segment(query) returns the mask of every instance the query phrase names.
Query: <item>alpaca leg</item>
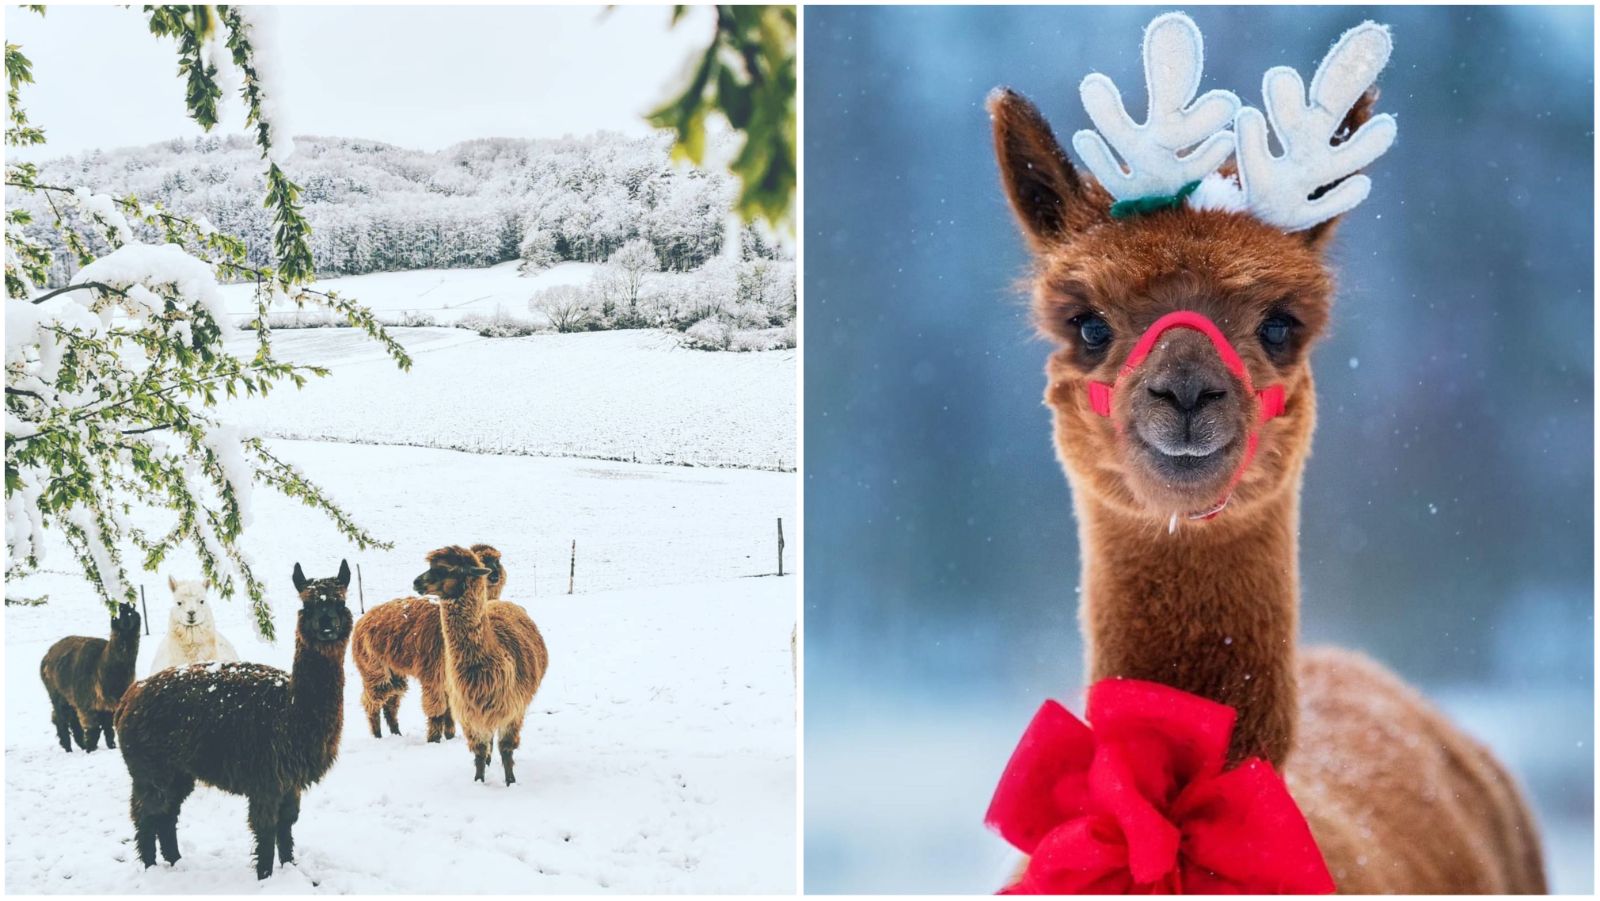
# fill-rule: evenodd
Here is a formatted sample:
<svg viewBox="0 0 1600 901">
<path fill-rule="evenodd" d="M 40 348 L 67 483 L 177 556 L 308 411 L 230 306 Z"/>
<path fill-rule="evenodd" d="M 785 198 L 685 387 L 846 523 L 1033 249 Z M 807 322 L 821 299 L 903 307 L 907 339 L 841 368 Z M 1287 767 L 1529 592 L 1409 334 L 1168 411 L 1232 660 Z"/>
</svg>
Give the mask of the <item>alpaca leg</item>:
<svg viewBox="0 0 1600 901">
<path fill-rule="evenodd" d="M 170 864 L 176 863 L 181 857 L 177 845 L 176 825 L 183 801 L 192 793 L 195 782 L 193 778 L 185 775 L 181 775 L 174 778 L 169 788 L 166 801 L 169 812 L 157 818 L 155 825 L 162 858 Z"/>
<path fill-rule="evenodd" d="M 86 749 L 85 732 L 81 720 L 76 711 L 69 705 L 66 710 L 68 724 L 73 740 L 80 749 Z"/>
<path fill-rule="evenodd" d="M 383 707 L 383 714 L 391 735 L 399 735 L 400 731 L 398 723 L 398 709 L 401 699 L 399 694 L 390 697 Z"/>
<path fill-rule="evenodd" d="M 264 797 L 252 796 L 249 801 L 249 824 L 256 839 L 255 862 L 258 881 L 272 876 L 274 865 L 274 850 L 278 836 L 278 819 L 281 802 L 280 796 Z"/>
<path fill-rule="evenodd" d="M 156 862 L 157 820 L 164 814 L 160 802 L 160 793 L 150 783 L 134 778 L 130 806 L 130 815 L 135 827 L 136 846 L 141 861 L 146 868 L 154 866 Z"/>
<path fill-rule="evenodd" d="M 108 749 L 116 749 L 115 733 L 113 717 L 111 711 L 102 711 L 97 714 L 98 720 L 98 725 L 102 728 Z"/>
<path fill-rule="evenodd" d="M 52 694 L 52 722 L 55 728 L 58 740 L 64 751 L 72 752 L 69 723 L 76 723 L 76 715 L 64 699 Z"/>
<path fill-rule="evenodd" d="M 443 721 L 444 735 L 446 740 L 453 739 L 456 735 L 456 725 L 452 714 L 447 707 L 443 716 Z"/>
<path fill-rule="evenodd" d="M 445 736 L 446 726 L 449 716 L 447 696 L 443 685 L 424 683 L 422 687 L 422 701 L 424 712 L 428 719 L 427 742 L 438 743 Z M 451 723 L 450 732 L 453 738 L 453 725 Z"/>
<path fill-rule="evenodd" d="M 84 735 L 82 746 L 87 753 L 97 750 L 102 729 L 93 711 L 84 710 L 79 712 L 78 718 L 80 723 L 80 729 Z"/>
<path fill-rule="evenodd" d="M 469 729 L 466 733 L 466 740 L 473 753 L 475 764 L 475 774 L 474 781 L 485 782 L 485 771 L 491 755 L 491 749 L 493 737 L 492 733 L 477 733 Z"/>
<path fill-rule="evenodd" d="M 499 749 L 503 765 L 506 785 L 513 785 L 516 781 L 513 770 L 513 754 L 520 744 L 520 732 L 522 724 L 522 720 L 518 720 L 505 727 L 499 737 Z"/>
<path fill-rule="evenodd" d="M 294 861 L 292 827 L 298 818 L 300 807 L 299 793 L 290 793 L 283 796 L 280 805 L 277 832 L 277 844 L 280 863 L 286 864 Z"/>
<path fill-rule="evenodd" d="M 171 863 L 177 859 L 175 824 L 179 806 L 193 786 L 193 780 L 171 772 L 158 771 L 133 774 L 130 804 L 130 814 L 135 826 L 137 850 L 141 861 L 146 867 L 155 866 L 157 841 L 162 840 L 164 857 Z"/>
<path fill-rule="evenodd" d="M 374 738 L 382 738 L 380 723 L 380 713 L 386 713 L 391 699 L 397 708 L 399 697 L 395 695 L 397 682 L 399 692 L 403 693 L 405 686 L 404 679 L 391 673 L 368 679 L 363 675 L 364 690 L 360 699 L 366 713 L 370 729 Z M 398 735 L 398 730 L 394 728 L 394 723 L 391 719 L 391 731 Z"/>
</svg>

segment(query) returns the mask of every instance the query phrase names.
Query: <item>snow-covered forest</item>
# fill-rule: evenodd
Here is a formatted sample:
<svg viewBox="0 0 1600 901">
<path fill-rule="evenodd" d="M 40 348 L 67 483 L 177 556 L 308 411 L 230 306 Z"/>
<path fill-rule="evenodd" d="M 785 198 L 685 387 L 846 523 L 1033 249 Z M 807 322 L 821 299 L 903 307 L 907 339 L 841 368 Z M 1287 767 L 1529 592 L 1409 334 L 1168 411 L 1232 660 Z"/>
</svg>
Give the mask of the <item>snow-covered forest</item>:
<svg viewBox="0 0 1600 901">
<path fill-rule="evenodd" d="M 434 153 L 352 138 L 297 137 L 294 165 L 305 213 L 312 226 L 312 250 L 321 276 L 416 269 L 481 267 L 514 259 L 530 231 L 546 260 L 603 261 L 630 239 L 647 239 L 666 269 L 681 271 L 701 266 L 722 250 L 726 219 L 738 185 L 725 173 L 678 166 L 669 161 L 670 134 L 637 138 L 606 134 L 555 140 L 490 138 L 462 143 Z M 246 136 L 208 136 L 66 157 L 40 165 L 43 180 L 96 186 L 119 196 L 130 193 L 187 215 L 204 215 L 217 229 L 245 240 L 252 263 L 266 263 L 272 222 L 260 201 L 265 189 L 257 150 Z M 748 228 L 750 253 L 771 258 L 778 253 Z M 43 219 L 50 212 L 43 202 L 8 196 L 8 204 L 19 201 Z M 70 255 L 58 255 L 57 278 L 69 275 Z"/>
<path fill-rule="evenodd" d="M 686 347 L 709 350 L 744 350 L 794 347 L 795 269 L 789 248 L 756 225 L 740 227 L 738 249 L 726 246 L 737 183 L 727 173 L 677 164 L 669 156 L 671 136 L 664 132 L 636 139 L 608 133 L 555 140 L 482 139 L 427 153 L 359 139 L 298 137 L 294 164 L 319 276 L 486 267 L 514 261 L 529 276 L 565 263 L 601 263 L 591 279 L 547 292 L 531 283 L 525 295 L 460 324 L 488 335 L 521 335 L 539 331 L 584 331 L 646 327 L 678 330 Z M 265 263 L 272 247 L 273 217 L 259 202 L 265 188 L 253 143 L 238 135 L 205 137 L 61 158 L 39 166 L 42 182 L 88 185 L 153 202 L 243 239 L 250 262 Z M 78 268 L 55 231 L 49 197 L 8 191 L 8 202 L 32 213 L 36 224 L 27 233 L 55 251 L 49 282 L 64 285 Z M 291 316 L 272 321 L 275 328 L 313 326 L 336 320 Z M 433 324 L 422 311 L 389 324 Z M 69 204 L 58 211 L 69 217 L 83 215 Z"/>
</svg>

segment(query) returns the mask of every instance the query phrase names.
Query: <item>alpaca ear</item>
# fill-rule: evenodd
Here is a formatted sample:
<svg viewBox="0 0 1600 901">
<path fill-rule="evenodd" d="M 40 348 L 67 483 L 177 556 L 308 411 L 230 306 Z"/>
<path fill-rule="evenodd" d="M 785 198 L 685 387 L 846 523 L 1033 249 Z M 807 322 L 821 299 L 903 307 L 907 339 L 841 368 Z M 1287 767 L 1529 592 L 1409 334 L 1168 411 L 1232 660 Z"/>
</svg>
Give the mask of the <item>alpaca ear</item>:
<svg viewBox="0 0 1600 901">
<path fill-rule="evenodd" d="M 174 576 L 170 572 L 168 578 L 169 590 L 175 593 L 177 589 L 177 583 Z"/>
<path fill-rule="evenodd" d="M 467 571 L 470 575 L 476 577 L 489 575 L 493 570 L 486 567 L 479 566 L 469 568 Z"/>
<path fill-rule="evenodd" d="M 341 560 L 341 564 L 338 576 L 338 580 L 341 586 L 347 588 L 351 580 L 351 572 L 348 564 L 346 560 Z"/>
<path fill-rule="evenodd" d="M 294 586 L 297 592 L 303 592 L 308 582 L 304 575 L 300 565 L 297 561 L 294 566 L 292 577 Z"/>
<path fill-rule="evenodd" d="M 986 103 L 992 120 L 995 150 L 1006 193 L 1026 238 L 1037 251 L 1101 221 L 1108 214 L 1110 199 L 1101 202 L 1074 169 L 1045 119 L 1028 99 L 1003 86 L 991 92 Z"/>
</svg>

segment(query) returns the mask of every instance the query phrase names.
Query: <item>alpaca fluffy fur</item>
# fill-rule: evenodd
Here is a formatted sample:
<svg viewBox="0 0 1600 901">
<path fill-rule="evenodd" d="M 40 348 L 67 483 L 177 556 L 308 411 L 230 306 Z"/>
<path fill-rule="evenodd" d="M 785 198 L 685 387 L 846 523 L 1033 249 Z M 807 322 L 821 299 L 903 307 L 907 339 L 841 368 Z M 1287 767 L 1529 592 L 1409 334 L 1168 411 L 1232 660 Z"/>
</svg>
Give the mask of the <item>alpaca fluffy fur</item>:
<svg viewBox="0 0 1600 901">
<path fill-rule="evenodd" d="M 350 568 L 342 563 L 338 578 L 307 580 L 297 563 L 292 574 L 302 605 L 298 615 L 293 668 L 290 673 L 260 664 L 215 662 L 162 670 L 131 688 L 116 712 L 116 726 L 123 739 L 123 755 L 132 783 L 130 806 L 138 854 L 145 867 L 154 866 L 157 846 L 168 863 L 179 860 L 176 826 L 181 806 L 197 782 L 249 798 L 248 821 L 255 838 L 255 862 L 258 879 L 272 875 L 275 849 L 281 863 L 293 861 L 293 826 L 299 815 L 301 793 L 324 776 L 337 757 L 343 722 L 344 655 L 353 620 L 345 602 Z"/>
<path fill-rule="evenodd" d="M 513 753 L 520 743 L 520 726 L 548 667 L 548 655 L 542 636 L 524 610 L 513 602 L 488 600 L 487 577 L 491 571 L 473 550 L 453 545 L 428 554 L 429 569 L 415 579 L 414 590 L 440 598 L 445 658 L 446 685 L 450 704 L 475 758 L 475 781 L 483 781 L 494 741 L 498 738 L 506 785 L 514 784 Z"/>
<path fill-rule="evenodd" d="M 1328 321 L 1334 284 L 1322 256 L 1334 221 L 1289 235 L 1237 211 L 1168 210 L 1112 221 L 1109 194 L 1075 171 L 1035 107 L 1004 89 L 990 98 L 995 144 L 1006 192 L 1034 253 L 1034 313 L 1041 331 L 1059 345 L 1047 364 L 1046 404 L 1052 411 L 1056 449 L 1071 484 L 1083 554 L 1081 614 L 1090 680 L 1121 677 L 1161 682 L 1233 706 L 1239 715 L 1229 757 L 1261 756 L 1280 768 L 1309 822 L 1340 891 L 1350 893 L 1537 893 L 1545 890 L 1538 835 L 1517 786 L 1493 757 L 1392 674 L 1370 660 L 1342 650 L 1297 650 L 1299 492 L 1316 414 L 1308 349 Z M 1259 386 L 1279 382 L 1287 391 L 1287 412 L 1262 427 L 1259 452 L 1222 515 L 1203 523 L 1174 517 L 1215 502 L 1214 485 L 1190 493 L 1159 479 L 1126 436 L 1149 399 L 1146 380 L 1166 364 L 1202 365 L 1194 333 L 1172 332 L 1118 391 L 1110 423 L 1090 409 L 1085 382 L 1113 380 L 1140 332 L 1162 314 L 1179 308 L 1200 310 L 1222 326 Z M 1223 428 L 1247 429 L 1254 416 L 1253 401 L 1232 390 L 1209 412 Z M 1270 355 L 1255 334 L 1265 317 L 1287 312 L 1298 322 L 1286 348 Z M 1086 346 L 1074 323 L 1087 313 L 1106 319 L 1114 338 L 1106 350 Z M 1369 117 L 1375 94 L 1369 94 L 1346 119 L 1346 134 Z"/>
<path fill-rule="evenodd" d="M 239 659 L 232 645 L 216 628 L 210 605 L 206 602 L 206 583 L 202 581 L 178 581 L 169 575 L 169 587 L 174 599 L 167 630 L 156 650 L 149 672 L 154 673 L 167 668 L 208 661 L 232 662 Z"/>
<path fill-rule="evenodd" d="M 141 619 L 135 607 L 119 603 L 117 615 L 112 618 L 110 640 L 76 635 L 61 639 L 52 646 L 41 661 L 40 674 L 52 706 L 52 720 L 61 748 L 69 753 L 74 742 L 87 753 L 96 750 L 102 733 L 109 748 L 116 748 L 116 733 L 112 713 L 133 680 L 140 638 Z"/>
<path fill-rule="evenodd" d="M 381 739 L 380 712 L 392 735 L 399 735 L 398 708 L 407 686 L 407 677 L 416 679 L 422 691 L 422 709 L 428 720 L 428 742 L 455 737 L 456 728 L 448 703 L 444 666 L 444 643 L 438 601 L 423 597 L 404 597 L 380 604 L 365 613 L 356 623 L 351 640 L 351 656 L 363 682 L 362 704 L 373 736 Z M 488 577 L 488 600 L 498 600 L 505 586 L 506 575 L 499 551 L 488 544 L 475 544 L 471 549 L 491 571 Z"/>
</svg>

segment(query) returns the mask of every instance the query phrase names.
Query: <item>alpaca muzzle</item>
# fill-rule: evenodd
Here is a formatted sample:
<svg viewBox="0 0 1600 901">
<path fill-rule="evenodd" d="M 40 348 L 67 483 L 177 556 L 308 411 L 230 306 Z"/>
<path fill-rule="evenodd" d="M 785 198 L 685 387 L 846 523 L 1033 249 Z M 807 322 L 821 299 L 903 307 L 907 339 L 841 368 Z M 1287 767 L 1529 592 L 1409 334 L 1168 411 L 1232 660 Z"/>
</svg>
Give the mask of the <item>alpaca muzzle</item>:
<svg viewBox="0 0 1600 901">
<path fill-rule="evenodd" d="M 1246 439 L 1245 450 L 1217 502 L 1209 508 L 1187 515 L 1190 520 L 1208 520 L 1215 517 L 1225 508 L 1256 454 L 1263 423 L 1284 413 L 1286 400 L 1283 385 L 1276 384 L 1257 390 L 1244 363 L 1231 343 L 1212 320 L 1199 312 L 1180 310 L 1161 316 L 1142 334 L 1113 382 L 1089 381 L 1087 388 L 1090 405 L 1097 414 L 1110 418 L 1117 387 L 1122 384 L 1146 362 L 1162 335 L 1171 330 L 1181 328 L 1195 330 L 1210 341 L 1224 367 L 1242 384 L 1246 395 L 1255 397 L 1256 413 Z"/>
</svg>

